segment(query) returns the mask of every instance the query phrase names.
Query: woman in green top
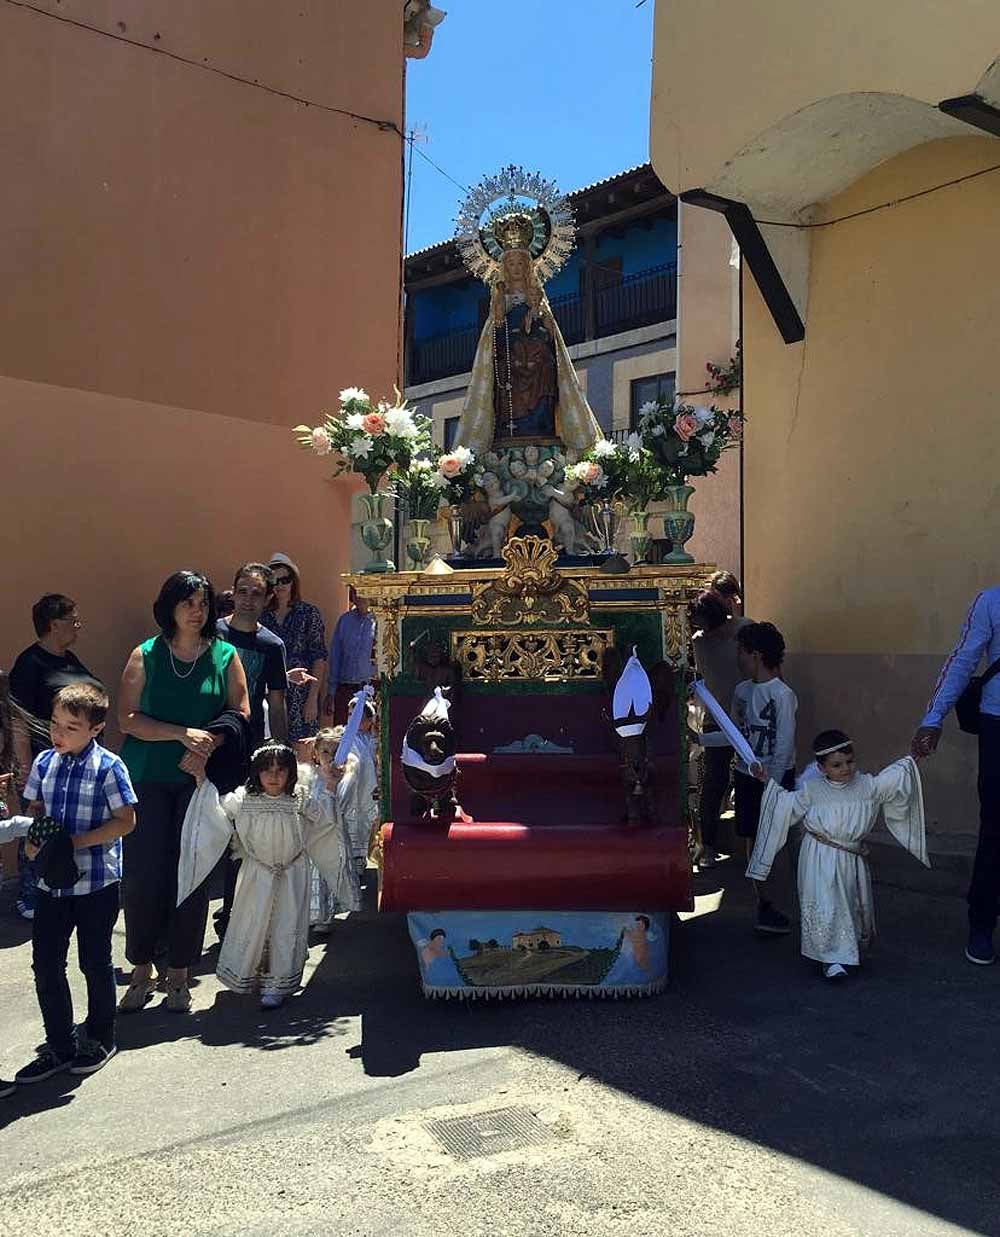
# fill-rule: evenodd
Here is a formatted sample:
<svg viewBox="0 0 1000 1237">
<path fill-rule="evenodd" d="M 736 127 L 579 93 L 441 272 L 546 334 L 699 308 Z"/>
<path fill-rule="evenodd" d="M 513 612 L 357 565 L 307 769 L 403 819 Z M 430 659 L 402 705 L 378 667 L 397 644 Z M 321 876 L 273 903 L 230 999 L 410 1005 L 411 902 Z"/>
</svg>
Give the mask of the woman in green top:
<svg viewBox="0 0 1000 1237">
<path fill-rule="evenodd" d="M 154 993 L 152 966 L 156 950 L 167 946 L 166 1007 L 179 1013 L 190 1009 L 189 968 L 200 958 L 208 909 L 207 882 L 176 907 L 177 872 L 183 820 L 196 783 L 202 779 L 208 757 L 224 740 L 204 729 L 228 708 L 249 718 L 247 683 L 242 664 L 233 646 L 216 637 L 215 591 L 205 575 L 183 570 L 166 579 L 152 612 L 162 632 L 134 649 L 125 668 L 119 696 L 119 726 L 126 738 L 121 752 L 138 795 L 136 827 L 125 846 L 123 891 L 126 931 L 126 956 L 133 965 L 132 981 L 119 1007 L 125 1012 L 141 1009 Z"/>
</svg>

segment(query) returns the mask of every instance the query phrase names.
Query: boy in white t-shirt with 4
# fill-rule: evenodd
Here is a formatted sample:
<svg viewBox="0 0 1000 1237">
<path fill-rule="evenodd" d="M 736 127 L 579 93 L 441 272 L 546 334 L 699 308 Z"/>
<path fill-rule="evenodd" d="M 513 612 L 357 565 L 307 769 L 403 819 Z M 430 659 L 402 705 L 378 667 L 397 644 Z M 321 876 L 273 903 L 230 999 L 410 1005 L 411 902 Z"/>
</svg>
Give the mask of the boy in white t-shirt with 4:
<svg viewBox="0 0 1000 1237">
<path fill-rule="evenodd" d="M 785 641 L 773 623 L 748 623 L 737 634 L 737 659 L 744 679 L 735 689 L 730 712 L 733 719 L 746 737 L 766 775 L 786 789 L 795 790 L 795 720 L 797 701 L 795 694 L 781 678 L 781 668 L 785 652 Z M 738 835 L 746 839 L 749 857 L 756 838 L 764 785 L 738 756 L 734 768 L 735 828 Z M 791 929 L 789 918 L 771 904 L 771 878 L 766 882 L 754 882 L 758 901 L 755 930 L 762 934 L 788 934 Z M 704 745 L 723 745 L 726 741 L 722 732 L 712 732 L 701 737 Z"/>
</svg>

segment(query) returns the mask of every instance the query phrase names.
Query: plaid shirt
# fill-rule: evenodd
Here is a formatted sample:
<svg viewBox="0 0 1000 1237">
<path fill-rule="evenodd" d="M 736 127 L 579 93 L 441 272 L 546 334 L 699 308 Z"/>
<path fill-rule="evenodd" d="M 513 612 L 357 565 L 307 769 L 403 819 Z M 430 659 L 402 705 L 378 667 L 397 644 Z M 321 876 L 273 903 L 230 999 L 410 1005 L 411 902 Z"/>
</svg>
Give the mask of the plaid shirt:
<svg viewBox="0 0 1000 1237">
<path fill-rule="evenodd" d="M 25 798 L 29 801 L 42 800 L 46 814 L 62 824 L 71 835 L 88 832 L 107 822 L 115 811 L 138 802 L 127 770 L 121 759 L 92 740 L 78 755 L 61 755 L 50 747 L 35 758 L 25 789 Z M 71 888 L 51 890 L 40 880 L 38 888 L 54 897 L 81 896 L 95 892 L 121 880 L 121 839 L 75 851 L 75 859 L 80 872 L 80 879 Z"/>
</svg>

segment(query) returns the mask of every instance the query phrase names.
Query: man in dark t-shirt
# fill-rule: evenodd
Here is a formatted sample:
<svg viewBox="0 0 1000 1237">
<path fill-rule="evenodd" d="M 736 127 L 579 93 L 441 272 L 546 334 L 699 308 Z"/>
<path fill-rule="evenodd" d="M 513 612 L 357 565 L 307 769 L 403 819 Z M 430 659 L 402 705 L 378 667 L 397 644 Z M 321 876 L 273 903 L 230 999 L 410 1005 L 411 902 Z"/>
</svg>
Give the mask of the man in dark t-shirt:
<svg viewBox="0 0 1000 1237">
<path fill-rule="evenodd" d="M 272 738 L 287 741 L 287 714 L 285 700 L 287 673 L 284 643 L 277 635 L 260 625 L 259 619 L 274 591 L 273 574 L 269 566 L 255 562 L 242 564 L 236 574 L 233 589 L 234 612 L 227 618 L 218 619 L 217 634 L 236 648 L 247 678 L 250 709 L 248 755 L 261 745 L 265 737 L 264 702 L 266 697 L 268 709 L 268 726 Z M 225 870 L 223 906 L 213 916 L 220 942 L 224 936 L 232 906 L 239 864 L 228 851 Z"/>
<path fill-rule="evenodd" d="M 258 563 L 247 563 L 238 570 L 233 589 L 234 611 L 229 617 L 217 621 L 218 636 L 236 647 L 246 674 L 250 706 L 249 749 L 251 753 L 263 742 L 265 737 L 264 700 L 267 699 L 269 728 L 272 737 L 284 741 L 287 737 L 287 718 L 285 702 L 287 675 L 284 645 L 281 638 L 259 624 L 259 619 L 273 591 L 273 577 L 270 568 Z"/>
<path fill-rule="evenodd" d="M 49 730 L 54 696 L 64 687 L 79 682 L 97 682 L 91 674 L 69 648 L 77 639 L 81 626 L 81 619 L 75 602 L 64 594 L 45 594 L 32 608 L 32 620 L 38 639 L 17 657 L 8 676 L 14 726 L 14 741 L 18 789 L 23 790 L 35 756 L 52 746 Z M 20 896 L 17 903 L 18 912 L 23 918 L 33 919 L 36 881 L 33 864 L 25 857 L 23 839 L 19 847 Z"/>
</svg>

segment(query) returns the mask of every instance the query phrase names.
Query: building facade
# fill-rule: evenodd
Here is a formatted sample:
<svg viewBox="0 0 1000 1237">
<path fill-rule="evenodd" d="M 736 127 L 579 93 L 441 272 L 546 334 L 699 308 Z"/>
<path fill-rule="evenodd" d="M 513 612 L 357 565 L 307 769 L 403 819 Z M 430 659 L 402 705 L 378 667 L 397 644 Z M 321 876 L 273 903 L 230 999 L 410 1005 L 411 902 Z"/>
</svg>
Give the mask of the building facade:
<svg viewBox="0 0 1000 1237">
<path fill-rule="evenodd" d="M 150 607 L 162 580 L 177 568 L 197 567 L 225 588 L 239 562 L 283 550 L 301 565 L 305 595 L 332 621 L 347 604 L 338 575 L 350 566 L 350 481 L 330 482 L 324 462 L 297 450 L 290 426 L 317 418 L 347 384 L 387 393 L 400 381 L 400 297 L 404 20 L 399 0 L 312 6 L 288 11 L 265 0 L 219 0 L 204 6 L 152 0 L 117 22 L 102 2 L 75 2 L 70 23 L 55 0 L 42 0 L 36 9 L 0 7 L 0 98 L 4 115 L 4 193 L 0 208 L 0 415 L 6 460 L 1 538 L 9 585 L 0 617 L 0 665 L 32 641 L 30 605 L 44 591 L 65 592 L 78 601 L 86 626 L 78 649 L 85 662 L 114 689 L 129 651 L 152 627 Z M 407 5 L 408 37 L 426 51 L 419 6 Z M 433 57 L 412 71 L 433 71 Z"/>
<path fill-rule="evenodd" d="M 687 390 L 704 387 L 705 361 L 726 360 L 735 345 L 733 305 L 736 290 L 728 263 L 730 243 L 723 229 L 702 228 L 700 260 L 702 283 L 694 275 L 685 288 L 679 237 L 685 225 L 675 197 L 666 191 L 648 163 L 569 194 L 578 225 L 578 245 L 563 269 L 545 288 L 591 407 L 607 435 L 625 435 L 634 427 L 639 407 L 649 399 L 674 396 L 691 375 Z M 407 398 L 433 419 L 436 441 L 445 448 L 453 445 L 476 347 L 490 302 L 486 287 L 466 273 L 454 243 L 447 241 L 408 256 L 405 263 L 404 367 Z M 734 570 L 739 568 L 738 496 L 731 491 L 738 478 L 738 461 L 725 461 L 726 484 L 712 499 L 715 478 L 705 479 L 693 552 Z M 686 290 L 701 305 L 712 339 L 696 325 L 700 310 L 692 305 L 689 374 L 681 373 L 682 333 L 680 303 Z M 696 362 L 693 357 L 701 345 L 711 349 Z M 662 537 L 662 527 L 653 521 L 654 532 Z"/>
<path fill-rule="evenodd" d="M 746 602 L 749 612 L 778 622 L 790 643 L 788 677 L 799 695 L 800 760 L 816 730 L 837 725 L 855 736 L 864 765 L 874 767 L 904 752 L 972 598 L 997 582 L 997 351 L 1000 316 L 1000 252 L 995 245 L 1000 156 L 1000 8 L 967 0 L 943 6 L 845 0 L 835 10 L 815 0 L 740 0 L 708 6 L 689 0 L 657 5 L 651 135 L 652 166 L 685 206 L 730 227 L 743 254 Z M 943 849 L 976 831 L 975 744 L 950 724 L 938 756 L 924 767 L 930 825 Z"/>
</svg>

